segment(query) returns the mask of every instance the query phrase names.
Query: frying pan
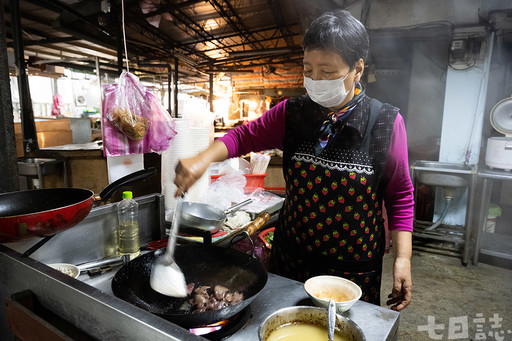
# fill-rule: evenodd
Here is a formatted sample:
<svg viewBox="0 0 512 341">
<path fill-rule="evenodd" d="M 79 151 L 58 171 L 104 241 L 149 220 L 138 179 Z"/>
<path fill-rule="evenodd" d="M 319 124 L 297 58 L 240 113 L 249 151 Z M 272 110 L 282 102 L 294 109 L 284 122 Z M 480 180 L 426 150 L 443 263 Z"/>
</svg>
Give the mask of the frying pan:
<svg viewBox="0 0 512 341">
<path fill-rule="evenodd" d="M 243 292 L 244 298 L 240 303 L 217 310 L 198 313 L 192 313 L 192 308 L 187 302 L 189 298 L 175 298 L 163 295 L 151 289 L 149 282 L 152 264 L 158 256 L 164 253 L 166 249 L 161 249 L 138 257 L 126 264 L 117 272 L 112 281 L 112 288 L 114 295 L 128 302 L 170 321 L 187 328 L 202 326 L 225 320 L 244 309 L 266 285 L 268 275 L 260 261 L 255 257 L 230 248 L 201 244 L 189 244 L 187 245 L 176 245 L 175 254 L 175 259 L 185 275 L 187 283 L 193 282 L 196 287 L 200 285 L 214 286 L 218 284 L 226 287 L 232 291 Z"/>
<path fill-rule="evenodd" d="M 236 211 L 242 207 L 252 202 L 250 198 L 230 207 L 224 211 L 212 205 L 194 202 L 184 202 L 182 208 L 182 212 L 180 221 L 180 225 L 188 227 L 195 227 L 210 231 L 213 234 L 219 231 L 223 225 L 226 219 L 228 214 Z"/>
<path fill-rule="evenodd" d="M 127 175 L 108 185 L 96 198 L 92 191 L 79 188 L 59 188 L 41 189 L 12 192 L 0 194 L 0 243 L 15 242 L 38 237 L 48 237 L 77 225 L 88 215 L 95 201 L 107 201 L 116 190 L 125 185 L 142 180 L 157 173 L 154 167 Z"/>
</svg>

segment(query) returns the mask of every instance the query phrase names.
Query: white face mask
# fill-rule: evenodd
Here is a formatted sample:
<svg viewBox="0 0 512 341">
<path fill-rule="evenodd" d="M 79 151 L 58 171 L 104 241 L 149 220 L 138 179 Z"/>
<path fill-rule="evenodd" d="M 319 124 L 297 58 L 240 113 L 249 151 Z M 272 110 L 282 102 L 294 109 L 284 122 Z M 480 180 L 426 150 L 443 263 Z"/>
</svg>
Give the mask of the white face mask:
<svg viewBox="0 0 512 341">
<path fill-rule="evenodd" d="M 348 74 L 344 77 L 333 80 L 314 80 L 310 78 L 304 76 L 304 85 L 311 99 L 316 103 L 322 106 L 327 108 L 331 108 L 338 107 L 346 98 L 350 90 L 346 90 L 344 85 L 344 81 L 348 76 Z"/>
</svg>

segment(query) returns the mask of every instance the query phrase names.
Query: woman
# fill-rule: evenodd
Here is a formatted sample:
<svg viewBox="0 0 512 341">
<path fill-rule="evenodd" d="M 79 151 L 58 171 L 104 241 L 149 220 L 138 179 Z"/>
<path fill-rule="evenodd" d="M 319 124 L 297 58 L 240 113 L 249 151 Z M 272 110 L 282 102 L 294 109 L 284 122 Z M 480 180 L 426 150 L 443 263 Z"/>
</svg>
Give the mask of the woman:
<svg viewBox="0 0 512 341">
<path fill-rule="evenodd" d="M 406 134 L 403 119 L 395 107 L 370 99 L 359 82 L 362 76 L 369 47 L 369 38 L 364 26 L 347 11 L 337 10 L 322 15 L 313 22 L 303 39 L 304 57 L 304 84 L 308 95 L 281 102 L 259 119 L 229 132 L 195 157 L 181 160 L 176 169 L 177 195 L 181 195 L 201 176 L 211 163 L 255 151 L 276 148 L 283 149 L 283 171 L 286 184 L 286 197 L 275 229 L 270 271 L 300 281 L 319 274 L 333 274 L 353 280 L 363 289 L 363 300 L 379 305 L 383 254 L 385 247 L 384 221 L 382 217 L 383 200 L 386 206 L 394 252 L 393 289 L 386 303 L 399 312 L 410 303 L 412 286 L 410 265 L 413 206 L 413 189 L 408 170 Z"/>
</svg>

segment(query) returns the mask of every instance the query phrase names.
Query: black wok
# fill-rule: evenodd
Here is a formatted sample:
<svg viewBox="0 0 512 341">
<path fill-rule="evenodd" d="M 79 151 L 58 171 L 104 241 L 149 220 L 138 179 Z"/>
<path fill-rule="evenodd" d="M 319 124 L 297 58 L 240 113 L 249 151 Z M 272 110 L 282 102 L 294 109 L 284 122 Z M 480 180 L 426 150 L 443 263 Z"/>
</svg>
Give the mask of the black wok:
<svg viewBox="0 0 512 341">
<path fill-rule="evenodd" d="M 175 259 L 184 273 L 187 283 L 193 282 L 196 286 L 201 285 L 213 286 L 218 284 L 226 287 L 232 291 L 242 292 L 244 296 L 243 302 L 217 310 L 198 313 L 192 313 L 192 309 L 187 302 L 190 297 L 184 298 L 175 298 L 163 295 L 151 289 L 149 282 L 152 264 L 158 256 L 164 253 L 166 249 L 161 249 L 138 257 L 122 267 L 113 278 L 112 287 L 113 292 L 117 297 L 186 328 L 202 326 L 225 320 L 244 309 L 264 287 L 267 281 L 267 272 L 257 258 L 233 249 L 203 244 L 176 245 Z"/>
</svg>

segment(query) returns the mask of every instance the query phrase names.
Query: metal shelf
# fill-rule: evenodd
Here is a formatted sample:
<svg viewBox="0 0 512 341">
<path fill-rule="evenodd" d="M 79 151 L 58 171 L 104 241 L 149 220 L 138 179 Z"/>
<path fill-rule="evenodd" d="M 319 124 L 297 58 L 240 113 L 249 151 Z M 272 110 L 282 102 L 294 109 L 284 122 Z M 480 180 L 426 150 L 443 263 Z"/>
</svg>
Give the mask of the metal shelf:
<svg viewBox="0 0 512 341">
<path fill-rule="evenodd" d="M 485 227 L 493 184 L 494 180 L 507 181 L 512 181 L 512 172 L 498 169 L 492 169 L 486 166 L 484 166 L 478 173 L 478 177 L 482 178 L 482 191 L 479 214 L 479 220 L 477 226 L 477 230 L 476 243 L 473 263 L 477 264 L 480 253 L 490 256 L 503 259 L 512 260 L 512 236 L 500 233 L 489 233 L 485 231 Z"/>
<path fill-rule="evenodd" d="M 478 251 L 482 254 L 485 254 L 490 256 L 512 260 L 512 236 L 498 233 L 493 233 L 483 232 L 481 236 L 480 250 Z"/>
</svg>

